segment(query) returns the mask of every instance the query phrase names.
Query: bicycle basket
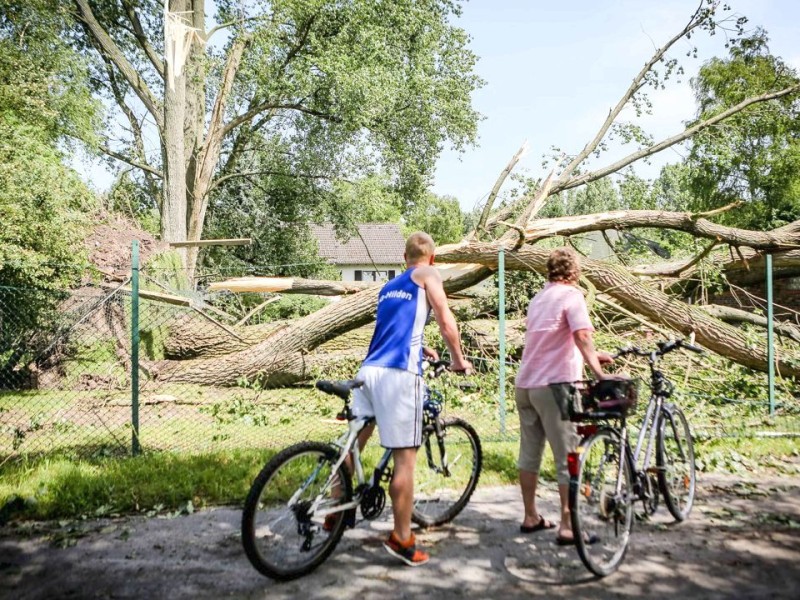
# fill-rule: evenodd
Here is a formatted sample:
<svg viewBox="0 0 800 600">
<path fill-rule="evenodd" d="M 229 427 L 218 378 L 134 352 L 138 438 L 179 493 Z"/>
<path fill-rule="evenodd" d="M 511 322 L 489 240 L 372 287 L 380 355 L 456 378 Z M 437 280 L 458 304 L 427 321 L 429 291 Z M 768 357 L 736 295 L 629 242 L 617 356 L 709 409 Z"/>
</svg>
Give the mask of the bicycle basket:
<svg viewBox="0 0 800 600">
<path fill-rule="evenodd" d="M 634 379 L 611 379 L 591 382 L 587 390 L 587 404 L 589 408 L 599 412 L 609 413 L 622 416 L 635 409 L 638 399 L 638 381 Z"/>
<path fill-rule="evenodd" d="M 635 408 L 638 400 L 638 379 L 619 380 L 582 381 L 569 384 L 555 384 L 551 385 L 556 402 L 560 409 L 562 420 L 579 421 L 597 419 L 608 419 L 624 416 Z"/>
</svg>

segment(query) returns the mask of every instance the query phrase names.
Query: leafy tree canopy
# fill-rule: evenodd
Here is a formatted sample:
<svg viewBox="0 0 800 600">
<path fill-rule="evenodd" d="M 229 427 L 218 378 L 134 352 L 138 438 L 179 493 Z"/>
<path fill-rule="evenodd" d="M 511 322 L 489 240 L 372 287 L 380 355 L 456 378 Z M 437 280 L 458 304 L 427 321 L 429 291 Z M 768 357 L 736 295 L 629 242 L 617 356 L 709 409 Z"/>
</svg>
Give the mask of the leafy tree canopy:
<svg viewBox="0 0 800 600">
<path fill-rule="evenodd" d="M 0 17 L 0 223 L 0 282 L 6 285 L 46 287 L 62 286 L 74 281 L 84 263 L 81 248 L 85 210 L 93 204 L 93 197 L 74 171 L 65 166 L 58 144 L 69 137 L 91 137 L 96 125 L 97 106 L 87 88 L 85 66 L 64 40 L 66 16 L 60 3 L 48 0 L 4 1 Z"/>
<path fill-rule="evenodd" d="M 15 122 L 38 128 L 51 141 L 79 138 L 93 143 L 98 125 L 98 104 L 92 100 L 85 62 L 69 47 L 66 35 L 69 29 L 70 17 L 63 3 L 52 0 L 2 0 L 0 14 L 0 110 L 6 118 L 6 127 Z"/>
<path fill-rule="evenodd" d="M 693 139 L 689 163 L 692 167 L 691 187 L 697 199 L 696 209 L 716 208 L 738 200 L 746 200 L 747 206 L 725 214 L 721 218 L 729 223 L 753 229 L 769 229 L 800 219 L 800 102 L 795 95 L 755 105 L 702 132 Z M 769 52 L 767 34 L 762 30 L 756 30 L 755 34 L 732 45 L 728 58 L 715 58 L 704 64 L 693 83 L 698 105 L 698 119 L 702 120 L 723 111 L 750 96 L 787 87 L 798 82 L 797 72 Z"/>
<path fill-rule="evenodd" d="M 448 144 L 459 149 L 474 142 L 478 115 L 471 105 L 471 93 L 483 83 L 473 72 L 476 56 L 468 49 L 468 35 L 450 22 L 460 11 L 460 3 L 452 0 L 328 0 L 216 1 L 215 26 L 206 30 L 205 10 L 212 4 L 203 0 L 173 0 L 170 10 L 183 10 L 198 31 L 189 48 L 185 79 L 173 89 L 164 84 L 162 3 L 152 0 L 126 1 L 73 0 L 81 25 L 76 31 L 76 46 L 93 60 L 93 77 L 98 93 L 116 104 L 130 123 L 128 138 L 100 147 L 108 154 L 141 170 L 141 181 L 160 205 L 163 190 L 170 201 L 161 205 L 162 233 L 168 237 L 199 239 L 207 216 L 219 224 L 224 211 L 234 214 L 244 179 L 284 197 L 273 202 L 283 203 L 291 178 L 304 193 L 294 193 L 294 202 L 305 204 L 305 212 L 318 212 L 328 205 L 321 196 L 344 197 L 351 193 L 346 182 L 364 182 L 377 175 L 390 182 L 399 212 L 405 212 L 425 190 L 441 150 Z M 178 89 L 185 98 L 184 128 L 167 127 L 166 111 Z M 147 127 L 157 127 L 159 145 L 148 144 Z M 224 209 L 230 198 L 234 205 Z"/>
<path fill-rule="evenodd" d="M 428 191 L 407 213 L 405 219 L 404 233 L 408 235 L 416 231 L 424 231 L 430 234 L 437 245 L 457 242 L 463 239 L 465 232 L 465 219 L 457 199 L 451 196 L 438 196 Z"/>
</svg>

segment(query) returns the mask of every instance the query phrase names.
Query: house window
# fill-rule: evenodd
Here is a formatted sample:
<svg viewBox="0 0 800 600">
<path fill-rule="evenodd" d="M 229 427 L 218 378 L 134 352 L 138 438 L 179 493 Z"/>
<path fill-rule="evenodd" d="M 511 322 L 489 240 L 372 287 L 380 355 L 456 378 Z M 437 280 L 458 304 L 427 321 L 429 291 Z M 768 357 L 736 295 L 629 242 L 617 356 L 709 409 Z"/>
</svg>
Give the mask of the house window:
<svg viewBox="0 0 800 600">
<path fill-rule="evenodd" d="M 358 269 L 354 271 L 354 277 L 355 281 L 378 282 L 384 282 L 394 278 L 396 274 L 396 270 L 392 269 L 388 270 L 360 270 Z"/>
</svg>

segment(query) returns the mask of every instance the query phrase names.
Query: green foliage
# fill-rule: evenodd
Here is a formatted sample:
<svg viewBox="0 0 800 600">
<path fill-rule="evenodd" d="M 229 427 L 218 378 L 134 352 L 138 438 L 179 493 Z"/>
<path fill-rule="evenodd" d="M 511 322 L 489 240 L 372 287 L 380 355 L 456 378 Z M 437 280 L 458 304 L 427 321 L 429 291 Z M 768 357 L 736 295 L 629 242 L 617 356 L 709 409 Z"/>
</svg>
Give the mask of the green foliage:
<svg viewBox="0 0 800 600">
<path fill-rule="evenodd" d="M 431 235 L 437 245 L 458 242 L 465 236 L 464 220 L 458 200 L 453 197 L 439 197 L 432 193 L 426 193 L 406 212 L 404 232 L 406 236 L 416 231 L 424 231 Z"/>
<path fill-rule="evenodd" d="M 314 312 L 328 305 L 328 301 L 317 296 L 312 296 L 297 294 L 284 296 L 276 302 L 270 304 L 264 308 L 261 318 L 261 322 L 267 322 L 271 321 L 293 319 L 305 316 Z"/>
<path fill-rule="evenodd" d="M 160 217 L 158 209 L 153 197 L 147 193 L 146 188 L 138 184 L 132 176 L 130 171 L 126 170 L 121 173 L 104 199 L 105 208 L 110 212 L 121 213 L 127 217 L 142 229 L 154 235 L 159 234 Z"/>
<path fill-rule="evenodd" d="M 0 114 L 0 223 L 0 286 L 7 286 L 0 307 L 3 326 L 0 330 L 0 374 L 8 374 L 25 356 L 30 360 L 31 343 L 58 323 L 57 303 L 63 298 L 53 290 L 66 288 L 80 280 L 87 263 L 83 243 L 87 222 L 84 211 L 93 204 L 93 197 L 74 173 L 63 165 L 59 154 L 45 138 L 41 129 L 24 125 Z"/>
<path fill-rule="evenodd" d="M 241 167 L 248 170 L 261 170 L 266 173 L 257 179 L 234 178 L 221 187 L 209 208 L 204 235 L 209 238 L 229 238 L 250 237 L 254 241 L 250 246 L 231 247 L 212 247 L 201 252 L 201 263 L 204 271 L 239 274 L 257 268 L 258 274 L 267 275 L 311 277 L 319 274 L 326 264 L 319 258 L 316 243 L 309 229 L 309 224 L 324 219 L 326 203 L 330 201 L 331 191 L 315 179 L 294 177 L 292 165 L 286 162 L 291 150 L 268 146 L 252 156 Z"/>
<path fill-rule="evenodd" d="M 693 138 L 689 163 L 692 167 L 691 185 L 697 199 L 696 208 L 713 209 L 737 200 L 746 200 L 747 206 L 720 216 L 724 222 L 752 229 L 772 229 L 800 218 L 800 109 L 796 94 L 747 108 L 714 127 L 705 129 Z M 693 84 L 698 104 L 698 121 L 718 114 L 749 97 L 785 88 L 798 83 L 797 71 L 769 52 L 767 34 L 758 28 L 751 36 L 731 45 L 729 56 L 725 59 L 715 58 L 704 64 Z"/>
<path fill-rule="evenodd" d="M 69 7 L 65 3 L 54 0 L 3 0 L 0 12 L 0 112 L 8 123 L 23 123 L 41 132 L 44 140 L 54 141 L 66 137 L 77 138 L 93 142 L 98 125 L 99 104 L 91 98 L 85 62 L 70 48 L 67 33 L 71 20 Z"/>
<path fill-rule="evenodd" d="M 175 249 L 157 252 L 150 256 L 142 269 L 142 273 L 147 276 L 140 283 L 141 289 L 151 289 L 155 291 L 163 291 L 162 285 L 172 290 L 190 290 L 186 272 L 179 254 Z"/>
<path fill-rule="evenodd" d="M 86 253 L 82 243 L 88 222 L 85 213 L 95 207 L 95 199 L 73 171 L 64 166 L 58 144 L 70 137 L 91 138 L 96 125 L 97 105 L 89 96 L 83 62 L 69 49 L 64 36 L 67 10 L 61 3 L 46 0 L 4 1 L 0 16 L 0 224 L 0 286 L 14 287 L 13 306 L 5 300 L 0 305 L 3 326 L 0 330 L 0 376 L 9 375 L 17 364 L 31 357 L 31 343 L 57 323 L 59 294 L 48 291 L 68 287 L 79 280 L 86 265 Z"/>
<path fill-rule="evenodd" d="M 386 176 L 371 175 L 354 181 L 340 181 L 334 182 L 332 193 L 325 208 L 327 213 L 326 218 L 335 225 L 338 232 L 351 234 L 355 234 L 357 224 L 364 223 L 400 223 L 403 207 L 403 199 L 392 186 Z"/>
<path fill-rule="evenodd" d="M 546 280 L 543 276 L 533 271 L 505 271 L 505 309 L 507 318 L 522 318 L 526 315 L 528 306 L 534 295 L 540 291 Z M 479 296 L 472 302 L 473 318 L 497 317 L 499 313 L 499 296 L 496 292 Z M 498 282 L 498 277 L 495 273 L 493 280 L 496 289 Z"/>
<path fill-rule="evenodd" d="M 351 163 L 367 165 L 379 160 L 397 176 L 398 188 L 412 194 L 419 190 L 431 172 L 442 142 L 449 139 L 457 148 L 475 139 L 477 115 L 470 105 L 470 94 L 482 81 L 472 73 L 476 58 L 467 48 L 468 36 L 464 31 L 449 24 L 449 17 L 461 11 L 457 3 L 440 0 L 413 1 L 409 0 L 350 0 L 340 3 L 288 0 L 254 4 L 249 15 L 272 14 L 269 23 L 255 22 L 251 34 L 254 40 L 244 59 L 242 78 L 252 84 L 260 97 L 274 99 L 307 98 L 307 109 L 294 120 L 294 126 L 302 138 L 307 156 L 327 162 L 340 159 L 343 148 L 352 149 Z M 239 4 L 226 2 L 220 4 L 220 19 L 241 16 Z M 298 42 L 303 47 L 286 62 L 286 50 Z"/>
</svg>

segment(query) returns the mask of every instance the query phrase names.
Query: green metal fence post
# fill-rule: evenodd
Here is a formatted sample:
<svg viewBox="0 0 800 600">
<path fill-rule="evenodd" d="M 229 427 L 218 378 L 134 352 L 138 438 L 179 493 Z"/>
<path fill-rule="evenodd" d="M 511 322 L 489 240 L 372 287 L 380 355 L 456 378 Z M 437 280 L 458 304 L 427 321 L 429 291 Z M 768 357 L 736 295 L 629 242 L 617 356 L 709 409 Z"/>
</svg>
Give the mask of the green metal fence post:
<svg viewBox="0 0 800 600">
<path fill-rule="evenodd" d="M 768 392 L 770 416 L 774 416 L 775 410 L 774 381 L 774 347 L 773 324 L 773 287 L 772 258 L 771 254 L 766 254 L 766 261 L 767 313 L 768 326 L 767 328 L 768 338 Z"/>
<path fill-rule="evenodd" d="M 506 429 L 506 407 L 505 390 L 506 376 L 505 372 L 506 362 L 505 324 L 505 293 L 504 250 L 500 248 L 498 258 L 498 288 L 499 336 L 499 389 L 500 417 L 500 434 L 505 437 Z"/>
<path fill-rule="evenodd" d="M 131 315 L 131 392 L 132 412 L 131 416 L 132 432 L 132 452 L 133 456 L 140 454 L 139 429 L 139 344 L 140 338 L 139 329 L 139 240 L 132 240 Z"/>
</svg>

